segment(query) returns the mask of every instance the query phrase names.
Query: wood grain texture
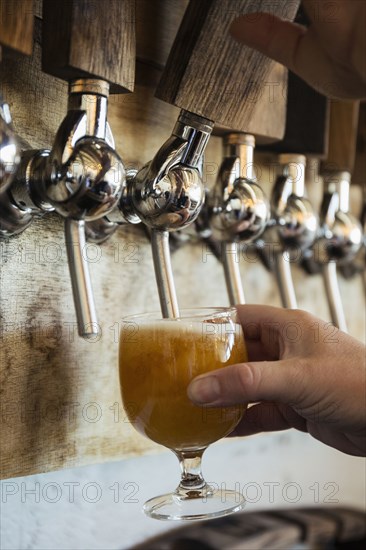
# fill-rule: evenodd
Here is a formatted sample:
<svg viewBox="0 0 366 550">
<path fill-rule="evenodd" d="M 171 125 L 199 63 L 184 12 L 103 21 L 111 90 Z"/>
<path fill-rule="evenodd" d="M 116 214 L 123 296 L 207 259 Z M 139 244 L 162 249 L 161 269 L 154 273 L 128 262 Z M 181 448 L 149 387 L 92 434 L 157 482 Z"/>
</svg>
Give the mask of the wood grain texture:
<svg viewBox="0 0 366 550">
<path fill-rule="evenodd" d="M 286 122 L 284 135 L 283 139 L 263 149 L 278 153 L 299 153 L 323 158 L 327 156 L 328 148 L 329 124 L 329 100 L 324 96 L 314 90 L 295 74 L 290 72 L 288 79 L 288 92 L 287 109 L 284 118 Z"/>
<path fill-rule="evenodd" d="M 265 145 L 276 142 L 284 137 L 286 120 L 287 92 L 287 82 L 288 72 L 281 64 L 275 63 L 271 66 L 270 71 L 267 76 L 266 81 L 253 105 L 253 110 L 249 119 L 245 127 L 245 132 L 254 135 L 256 139 L 256 145 Z M 216 124 L 214 128 L 214 134 L 223 136 L 233 131 L 239 129 L 235 127 L 231 128 Z"/>
<path fill-rule="evenodd" d="M 33 0 L 0 0 L 0 44 L 13 49 L 22 53 L 30 55 L 32 53 L 33 39 L 33 32 L 34 10 Z"/>
<path fill-rule="evenodd" d="M 321 168 L 324 172 L 330 170 L 341 171 L 345 170 L 352 173 L 354 166 L 356 155 L 357 136 L 359 116 L 359 101 L 344 101 L 334 100 L 331 102 L 330 113 L 329 142 L 329 148 L 326 161 L 323 163 Z"/>
<path fill-rule="evenodd" d="M 246 131 L 256 103 L 261 96 L 273 62 L 254 50 L 238 44 L 229 34 L 230 25 L 235 18 L 244 13 L 269 10 L 269 2 L 240 0 L 233 3 L 229 0 L 202 0 L 190 2 L 183 19 L 157 90 L 157 97 L 161 99 L 235 130 Z M 271 6 L 271 12 L 293 20 L 298 6 L 297 2 L 285 3 L 276 3 Z"/>
<path fill-rule="evenodd" d="M 108 2 L 91 0 L 43 0 L 43 46 L 42 65 L 44 71 L 54 76 L 66 80 L 83 77 L 95 77 L 108 81 L 111 85 L 111 93 L 118 93 L 133 91 L 134 87 L 135 57 L 135 5 L 133 0 L 108 0 Z"/>
</svg>

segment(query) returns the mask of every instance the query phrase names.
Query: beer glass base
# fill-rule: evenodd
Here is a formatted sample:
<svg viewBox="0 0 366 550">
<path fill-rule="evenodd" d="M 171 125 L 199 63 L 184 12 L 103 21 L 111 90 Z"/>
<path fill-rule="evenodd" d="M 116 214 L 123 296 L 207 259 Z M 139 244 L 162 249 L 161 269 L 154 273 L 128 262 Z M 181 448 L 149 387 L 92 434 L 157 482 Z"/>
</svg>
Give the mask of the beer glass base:
<svg viewBox="0 0 366 550">
<path fill-rule="evenodd" d="M 143 509 L 146 515 L 154 519 L 176 521 L 190 521 L 205 520 L 225 516 L 243 510 L 245 506 L 245 499 L 241 494 L 232 490 L 217 490 L 208 495 L 199 495 L 182 497 L 174 493 L 158 496 L 149 500 L 144 504 Z"/>
</svg>

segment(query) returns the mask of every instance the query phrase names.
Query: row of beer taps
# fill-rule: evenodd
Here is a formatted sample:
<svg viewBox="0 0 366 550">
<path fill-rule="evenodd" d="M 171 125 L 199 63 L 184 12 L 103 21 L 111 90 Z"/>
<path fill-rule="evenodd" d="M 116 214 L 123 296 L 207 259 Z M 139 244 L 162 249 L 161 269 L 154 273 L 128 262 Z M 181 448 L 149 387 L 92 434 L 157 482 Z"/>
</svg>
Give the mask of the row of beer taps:
<svg viewBox="0 0 366 550">
<path fill-rule="evenodd" d="M 97 235 L 100 242 L 120 224 L 143 222 L 150 230 L 153 258 L 163 317 L 178 317 L 179 310 L 170 258 L 169 233 L 187 227 L 201 214 L 207 224 L 206 231 L 221 244 L 221 255 L 230 304 L 245 303 L 239 259 L 241 246 L 252 246 L 275 275 L 283 306 L 297 309 L 296 295 L 291 274 L 291 262 L 296 259 L 310 272 L 322 272 L 333 324 L 343 330 L 347 330 L 337 278 L 337 266 L 356 266 L 355 272 L 365 270 L 365 237 L 361 223 L 349 211 L 350 173 L 333 171 L 324 175 L 324 195 L 319 217 L 306 195 L 305 182 L 306 158 L 300 154 L 280 154 L 279 160 L 280 169 L 269 200 L 256 180 L 253 160 L 255 144 L 254 136 L 242 133 L 229 133 L 225 139 L 225 153 L 215 186 L 209 191 L 205 190 L 202 180 L 204 153 L 213 128 L 213 122 L 183 110 L 170 136 L 151 161 L 138 171 L 125 169 L 122 159 L 116 151 L 113 136 L 107 120 L 109 85 L 103 80 L 80 79 L 70 82 L 68 112 L 60 126 L 51 149 L 20 151 L 19 141 L 13 129 L 8 105 L 2 101 L 0 108 L 1 139 L 0 166 L 0 234 L 4 239 L 22 232 L 36 218 L 55 211 L 65 219 L 65 239 L 79 333 L 83 337 L 93 336 L 98 330 L 98 326 L 88 265 L 83 252 L 87 235 Z"/>
<path fill-rule="evenodd" d="M 254 180 L 253 165 L 254 136 L 242 134 L 231 134 L 226 139 L 226 156 L 222 164 L 216 185 L 208 200 L 209 218 L 214 237 L 223 244 L 222 255 L 226 283 L 231 304 L 245 303 L 241 274 L 239 270 L 240 245 L 253 246 L 266 267 L 274 273 L 283 306 L 292 309 L 298 308 L 290 265 L 295 262 L 302 265 L 308 273 L 322 273 L 328 303 L 333 324 L 342 330 L 347 331 L 346 323 L 338 284 L 337 267 L 354 266 L 353 274 L 365 272 L 365 220 L 359 221 L 350 213 L 350 173 L 336 170 L 324 174 L 324 194 L 319 215 L 307 197 L 305 185 L 306 156 L 296 154 L 280 154 L 278 158 L 279 172 L 272 189 L 270 200 L 266 199 L 260 186 Z"/>
<path fill-rule="evenodd" d="M 213 127 L 211 122 L 188 112 L 182 111 L 170 137 L 157 153 L 153 160 L 138 171 L 126 171 L 122 159 L 115 150 L 114 141 L 107 119 L 109 84 L 103 80 L 81 79 L 70 82 L 68 112 L 57 132 L 52 149 L 20 151 L 17 138 L 13 130 L 8 106 L 2 102 L 1 115 L 1 163 L 0 234 L 2 238 L 9 238 L 25 230 L 35 218 L 55 211 L 65 219 L 65 239 L 79 333 L 83 338 L 97 334 L 99 326 L 95 309 L 88 264 L 83 253 L 87 233 L 103 232 L 103 227 L 121 224 L 142 222 L 150 228 L 157 282 L 164 316 L 178 316 L 178 308 L 170 262 L 168 232 L 184 228 L 197 217 L 204 201 L 204 189 L 201 176 L 204 151 Z"/>
</svg>

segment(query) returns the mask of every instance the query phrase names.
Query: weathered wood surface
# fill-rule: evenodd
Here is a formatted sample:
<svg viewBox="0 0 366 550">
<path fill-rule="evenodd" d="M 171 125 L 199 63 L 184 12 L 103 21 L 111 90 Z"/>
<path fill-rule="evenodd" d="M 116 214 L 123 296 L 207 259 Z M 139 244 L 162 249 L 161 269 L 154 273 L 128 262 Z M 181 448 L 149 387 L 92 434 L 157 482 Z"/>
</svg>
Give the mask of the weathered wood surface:
<svg viewBox="0 0 366 550">
<path fill-rule="evenodd" d="M 0 0 L 0 45 L 6 46 L 22 53 L 30 55 L 32 52 L 33 42 L 34 0 Z M 1 49 L 0 51 L 0 60 L 1 58 Z"/>
<path fill-rule="evenodd" d="M 269 6 L 268 2 L 240 0 L 233 4 L 230 0 L 203 0 L 199 2 L 191 2 L 186 11 L 169 57 L 157 91 L 158 98 L 207 118 L 232 129 L 248 132 L 248 125 L 258 101 L 269 90 L 265 90 L 273 63 L 266 57 L 250 48 L 238 44 L 229 34 L 229 28 L 235 18 L 245 13 L 270 10 L 276 14 L 291 19 L 295 18 L 298 2 L 278 3 Z"/>
<path fill-rule="evenodd" d="M 43 36 L 42 65 L 45 72 L 68 81 L 72 79 L 83 77 L 95 77 L 108 81 L 111 85 L 111 93 L 133 91 L 134 87 L 135 59 L 135 4 L 133 0 L 108 0 L 108 2 L 89 0 L 43 0 Z"/>
</svg>

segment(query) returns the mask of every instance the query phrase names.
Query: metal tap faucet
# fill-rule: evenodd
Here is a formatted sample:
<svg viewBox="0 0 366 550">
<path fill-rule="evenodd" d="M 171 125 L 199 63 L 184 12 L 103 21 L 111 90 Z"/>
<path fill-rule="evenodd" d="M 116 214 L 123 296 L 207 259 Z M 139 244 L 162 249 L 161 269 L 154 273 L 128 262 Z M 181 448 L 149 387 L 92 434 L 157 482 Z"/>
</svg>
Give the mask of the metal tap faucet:
<svg viewBox="0 0 366 550">
<path fill-rule="evenodd" d="M 99 80 L 81 79 L 70 83 L 69 111 L 57 133 L 55 142 L 45 165 L 45 173 L 43 179 L 44 194 L 57 212 L 65 218 L 65 233 L 67 252 L 79 333 L 82 337 L 89 337 L 98 333 L 99 329 L 95 308 L 88 265 L 84 255 L 85 241 L 85 222 L 99 219 L 112 210 L 119 200 L 125 181 L 125 170 L 121 159 L 114 149 L 114 141 L 107 120 L 107 112 L 109 89 L 109 83 Z"/>
<path fill-rule="evenodd" d="M 196 219 L 204 202 L 204 189 L 202 181 L 203 154 L 213 128 L 213 122 L 204 118 L 182 110 L 171 136 L 163 145 L 152 160 L 139 171 L 128 178 L 126 192 L 122 194 L 118 211 L 112 212 L 111 221 L 126 220 L 134 223 L 141 221 L 151 229 L 151 240 L 155 272 L 163 317 L 179 317 L 179 312 L 177 296 L 172 273 L 169 245 L 169 232 L 184 228 Z"/>
<path fill-rule="evenodd" d="M 291 273 L 290 259 L 298 258 L 302 253 L 312 245 L 316 237 L 318 226 L 318 219 L 310 202 L 305 195 L 305 171 L 306 159 L 303 155 L 287 154 L 281 154 L 279 157 L 282 173 L 277 179 L 274 186 L 271 199 L 272 213 L 272 218 L 269 229 L 266 233 L 265 238 L 274 245 L 274 268 L 283 306 L 292 309 L 297 309 L 297 301 Z"/>
<path fill-rule="evenodd" d="M 314 252 L 317 262 L 321 263 L 324 283 L 332 321 L 334 325 L 347 333 L 347 327 L 337 277 L 337 265 L 343 266 L 352 262 L 362 245 L 363 241 L 362 225 L 349 211 L 350 172 L 343 171 L 341 172 L 329 172 L 324 175 L 325 191 L 321 208 L 321 227 L 320 234 L 314 246 Z"/>
<path fill-rule="evenodd" d="M 217 182 L 213 190 L 209 195 L 207 208 L 209 221 L 213 238 L 222 244 L 222 259 L 224 268 L 226 284 L 231 305 L 245 303 L 244 295 L 239 266 L 239 243 L 249 243 L 258 237 L 264 230 L 269 219 L 269 203 L 260 186 L 254 182 L 253 159 L 255 140 L 253 135 L 233 133 L 228 135 L 225 139 L 226 154 L 219 171 Z"/>
<path fill-rule="evenodd" d="M 68 113 L 59 128 L 51 151 L 47 150 L 25 152 L 15 180 L 10 190 L 10 205 L 18 212 L 24 211 L 28 216 L 27 221 L 28 225 L 31 216 L 55 210 L 65 219 L 65 238 L 79 332 L 80 336 L 89 337 L 98 334 L 99 329 L 94 302 L 88 265 L 85 256 L 85 222 L 99 219 L 107 214 L 115 207 L 119 200 L 126 182 L 125 171 L 122 160 L 114 150 L 114 141 L 107 119 L 109 84 L 102 80 L 80 79 L 70 82 Z M 14 220 L 13 234 L 19 231 Z M 20 231 L 27 225 L 24 223 Z"/>
</svg>

